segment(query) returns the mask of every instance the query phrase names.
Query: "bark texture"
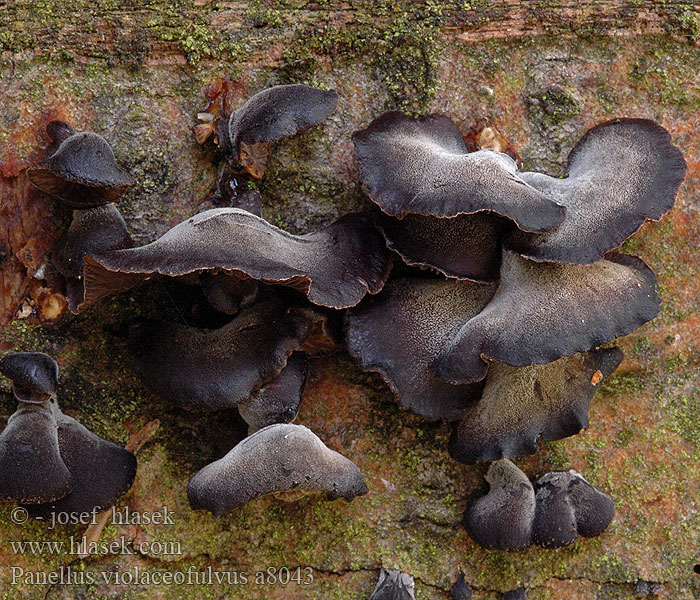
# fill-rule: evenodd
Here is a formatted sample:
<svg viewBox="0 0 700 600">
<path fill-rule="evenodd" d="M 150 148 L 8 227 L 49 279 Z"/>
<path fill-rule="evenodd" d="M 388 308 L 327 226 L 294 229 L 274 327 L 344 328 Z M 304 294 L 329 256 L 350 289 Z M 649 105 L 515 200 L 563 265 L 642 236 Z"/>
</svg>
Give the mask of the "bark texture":
<svg viewBox="0 0 700 600">
<path fill-rule="evenodd" d="M 139 512 L 168 506 L 175 525 L 109 525 L 102 539 L 128 539 L 134 554 L 98 555 L 80 564 L 76 555 L 15 553 L 12 540 L 64 541 L 83 533 L 80 527 L 47 528 L 44 523 L 12 524 L 10 506 L 0 506 L 0 592 L 7 598 L 222 598 L 368 598 L 381 568 L 402 570 L 416 577 L 416 598 L 445 600 L 460 568 L 479 600 L 496 600 L 503 592 L 526 585 L 531 599 L 621 599 L 652 591 L 659 597 L 686 600 L 699 597 L 700 523 L 697 507 L 700 482 L 700 211 L 698 128 L 700 121 L 700 14 L 694 3 L 665 1 L 453 1 L 365 0 L 350 2 L 179 0 L 173 1 L 0 0 L 0 350 L 46 351 L 61 363 L 59 395 L 63 410 L 106 439 L 124 444 L 131 433 L 156 417 L 163 423 L 155 439 L 140 452 L 136 485 L 120 504 Z M 218 175 L 213 149 L 197 145 L 191 129 L 206 102 L 202 89 L 214 78 L 227 75 L 233 82 L 232 104 L 269 85 L 298 82 L 338 89 L 338 111 L 323 126 L 277 145 L 260 188 L 266 219 L 297 234 L 309 231 L 363 205 L 349 136 L 387 108 L 418 114 L 436 111 L 450 116 L 468 138 L 487 125 L 497 128 L 517 151 L 526 168 L 563 176 L 567 153 L 588 127 L 621 116 L 654 118 L 668 129 L 690 165 L 675 208 L 659 223 L 646 224 L 623 248 L 641 256 L 657 273 L 664 307 L 660 316 L 620 342 L 626 361 L 593 400 L 589 429 L 578 436 L 544 446 L 535 456 L 515 461 L 532 479 L 550 470 L 576 469 L 615 500 L 618 511 L 607 533 L 556 551 L 533 548 L 519 555 L 483 550 L 470 540 L 459 524 L 467 503 L 485 491 L 485 466 L 467 467 L 447 456 L 448 425 L 423 421 L 400 410 L 379 376 L 363 373 L 344 351 L 311 361 L 298 422 L 312 429 L 328 446 L 352 459 L 364 473 L 371 493 L 348 504 L 309 497 L 292 504 L 266 497 L 219 520 L 187 507 L 186 482 L 201 467 L 224 455 L 246 432 L 238 416 L 223 412 L 194 418 L 149 394 L 129 363 L 123 325 L 136 315 L 198 325 L 185 286 L 153 285 L 105 300 L 81 315 L 50 319 L 62 305 L 62 283 L 49 264 L 52 249 L 69 224 L 70 213 L 30 187 L 22 170 L 44 157 L 46 123 L 55 117 L 105 136 L 138 183 L 119 206 L 137 243 L 149 242 L 208 203 Z M 247 572 L 249 583 L 150 586 L 100 581 L 94 585 L 41 583 L 40 576 L 70 565 L 76 571 L 186 572 L 190 568 Z M 256 571 L 282 567 L 312 567 L 315 581 L 308 585 L 255 583 Z M 181 555 L 136 548 L 141 541 L 181 542 Z M 0 416 L 4 421 L 16 408 L 6 380 L 0 384 Z"/>
</svg>

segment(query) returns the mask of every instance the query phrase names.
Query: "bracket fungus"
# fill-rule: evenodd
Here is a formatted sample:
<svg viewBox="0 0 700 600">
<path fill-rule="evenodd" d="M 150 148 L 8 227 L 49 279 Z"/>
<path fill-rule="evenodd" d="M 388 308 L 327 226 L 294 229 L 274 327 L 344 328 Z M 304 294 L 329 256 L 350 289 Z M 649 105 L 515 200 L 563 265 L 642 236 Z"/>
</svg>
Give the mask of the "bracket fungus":
<svg viewBox="0 0 700 600">
<path fill-rule="evenodd" d="M 487 495 L 479 498 L 470 505 L 465 513 L 463 523 L 472 539 L 484 547 L 512 551 L 522 551 L 534 543 L 546 548 L 555 548 L 573 543 L 579 534 L 585 537 L 594 537 L 603 533 L 613 519 L 615 508 L 611 498 L 593 487 L 576 471 L 548 473 L 539 479 L 533 487 L 526 475 L 507 458 L 491 463 L 486 476 L 491 488 Z"/>
<path fill-rule="evenodd" d="M 101 510 L 111 507 L 131 487 L 136 473 L 136 459 L 132 453 L 95 435 L 73 419 L 61 412 L 55 399 L 58 367 L 54 360 L 42 353 L 13 353 L 4 357 L 0 363 L 0 372 L 9 377 L 23 393 L 16 394 L 20 404 L 0 436 L 0 500 L 25 504 L 30 514 L 38 518 L 45 518 L 52 512 L 87 513 L 97 509 Z"/>
<path fill-rule="evenodd" d="M 336 108 L 338 97 L 336 91 L 327 91 L 301 84 L 272 86 L 251 96 L 242 106 L 232 111 L 228 119 L 220 117 L 217 125 L 214 121 L 214 115 L 209 113 L 200 113 L 200 117 L 208 121 L 197 126 L 195 132 L 199 143 L 203 143 L 212 133 L 216 132 L 217 141 L 223 152 L 231 156 L 234 161 L 240 163 L 253 177 L 260 178 L 264 173 L 269 155 L 269 143 L 274 141 L 293 136 L 323 122 Z"/>
<path fill-rule="evenodd" d="M 312 304 L 339 309 L 356 305 L 367 293 L 374 294 L 381 290 L 388 276 L 391 264 L 389 255 L 381 236 L 369 222 L 368 217 L 358 214 L 346 215 L 320 231 L 304 235 L 292 235 L 272 225 L 263 219 L 241 209 L 222 208 L 204 211 L 176 226 L 154 242 L 145 246 L 101 253 L 85 257 L 85 306 L 109 294 L 129 289 L 138 283 L 156 275 L 179 276 L 197 272 L 217 270 L 269 283 L 289 286 L 305 293 Z"/>
<path fill-rule="evenodd" d="M 460 571 L 456 581 L 452 586 L 450 590 L 450 595 L 453 600 L 471 600 L 473 595 L 472 592 L 465 579 L 464 573 Z"/>
<path fill-rule="evenodd" d="M 460 330 L 463 324 L 478 314 L 489 302 L 493 294 L 493 286 L 481 285 L 466 281 L 407 278 L 389 280 L 383 292 L 347 312 L 346 323 L 348 349 L 364 369 L 379 372 L 394 392 L 402 406 L 425 418 L 454 420 L 462 416 L 471 404 L 479 398 L 481 384 L 452 385 L 433 376 L 429 369 L 431 363 Z"/>
<path fill-rule="evenodd" d="M 538 479 L 535 485 L 537 506 L 533 529 L 533 541 L 544 548 L 558 548 L 573 543 L 579 534 L 585 537 L 595 537 L 604 532 L 611 522 L 615 511 L 614 501 L 606 494 L 602 493 L 585 480 L 580 473 L 572 470 L 568 472 L 551 472 Z"/>
<path fill-rule="evenodd" d="M 144 382 L 154 393 L 184 409 L 211 411 L 234 407 L 266 383 L 278 376 L 288 362 L 288 357 L 296 350 L 302 349 L 305 341 L 313 331 L 315 322 L 322 317 L 312 311 L 288 306 L 281 302 L 269 300 L 254 305 L 242 311 L 229 323 L 218 329 L 209 332 L 182 325 L 158 321 L 142 320 L 131 325 L 129 333 L 131 355 L 136 370 Z"/>
<path fill-rule="evenodd" d="M 587 264 L 600 260 L 606 252 L 618 247 L 647 220 L 658 220 L 673 206 L 678 189 L 685 176 L 686 163 L 680 151 L 672 145 L 669 133 L 654 121 L 643 119 L 618 119 L 598 125 L 587 132 L 570 153 L 568 160 L 568 177 L 564 179 L 553 178 L 541 173 L 519 173 L 522 179 L 556 202 L 566 207 L 566 217 L 561 225 L 553 231 L 540 234 L 530 234 L 514 231 L 508 239 L 508 245 L 531 259 L 564 263 Z"/>
<path fill-rule="evenodd" d="M 507 155 L 488 150 L 469 153 L 459 129 L 448 117 L 433 114 L 417 121 L 398 112 L 388 112 L 375 119 L 366 129 L 353 133 L 355 153 L 363 187 L 368 196 L 388 215 L 400 218 L 410 214 L 438 217 L 451 217 L 488 210 L 508 218 L 515 222 L 520 229 L 538 232 L 551 230 L 564 220 L 565 209 L 518 177 L 515 161 Z"/>
<path fill-rule="evenodd" d="M 493 299 L 480 313 L 466 323 L 431 366 L 435 375 L 453 383 L 467 383 L 481 380 L 486 376 L 487 366 L 482 357 L 518 366 L 549 362 L 561 357 L 588 350 L 631 332 L 654 317 L 660 309 L 660 300 L 656 292 L 656 278 L 650 268 L 641 260 L 633 256 L 611 253 L 603 260 L 591 265 L 567 265 L 555 263 L 539 263 L 526 259 L 511 251 L 504 249 L 501 270 L 501 279 Z"/>
<path fill-rule="evenodd" d="M 414 578 L 410 575 L 399 570 L 385 569 L 381 569 L 378 581 L 368 600 L 415 600 L 415 585 Z"/>
<path fill-rule="evenodd" d="M 64 238 L 63 242 L 54 256 L 54 263 L 57 269 L 66 279 L 67 290 L 66 297 L 71 312 L 76 313 L 84 292 L 82 279 L 84 266 L 84 257 L 89 254 L 133 247 L 133 242 L 122 215 L 114 205 L 110 204 L 89 209 L 74 211 L 73 220 Z"/>
<path fill-rule="evenodd" d="M 92 132 L 77 133 L 71 126 L 62 121 L 51 121 L 47 126 L 46 130 L 52 141 L 47 159 L 41 163 L 29 168 L 27 172 L 30 182 L 43 191 L 59 199 L 69 207 L 80 209 L 96 207 L 116 201 L 135 183 L 131 175 L 116 163 L 112 149 L 104 138 Z"/>
<path fill-rule="evenodd" d="M 490 363 L 484 389 L 480 399 L 453 428 L 449 449 L 451 457 L 466 464 L 521 456 L 534 453 L 539 449 L 538 442 L 549 442 L 574 435 L 587 426 L 590 403 L 600 383 L 616 369 L 623 357 L 621 350 L 615 347 L 575 354 L 549 363 L 520 367 L 514 367 L 501 363 Z"/>
<path fill-rule="evenodd" d="M 305 427 L 291 424 L 274 424 L 260 430 L 240 442 L 224 457 L 204 467 L 188 483 L 188 498 L 193 509 L 206 509 L 218 517 L 263 496 L 281 492 L 324 492 L 329 500 L 343 498 L 349 501 L 368 492 L 360 471 L 351 461 L 325 446 L 315 434 Z"/>
<path fill-rule="evenodd" d="M 522 587 L 517 589 L 506 592 L 503 596 L 502 600 L 527 600 L 527 592 L 525 588 Z"/>
<path fill-rule="evenodd" d="M 509 460 L 503 459 L 491 464 L 486 475 L 490 488 L 488 494 L 477 499 L 469 505 L 464 515 L 463 523 L 472 540 L 485 547 L 513 552 L 522 551 L 531 545 L 532 527 L 536 509 L 534 488 L 525 474 Z"/>
<path fill-rule="evenodd" d="M 416 215 L 408 215 L 401 219 L 384 216 L 379 217 L 379 226 L 389 248 L 399 254 L 404 263 L 414 266 L 431 268 L 448 277 L 479 282 L 492 282 L 498 279 L 501 256 L 501 239 L 505 221 L 496 215 L 488 212 L 480 212 L 472 215 L 463 215 L 452 218 L 439 218 Z"/>
<path fill-rule="evenodd" d="M 255 431 L 276 423 L 291 423 L 297 416 L 306 379 L 307 360 L 304 352 L 296 352 L 289 357 L 286 364 L 277 377 L 265 385 L 246 399 L 238 402 L 238 409 L 241 416 L 251 429 Z"/>
</svg>

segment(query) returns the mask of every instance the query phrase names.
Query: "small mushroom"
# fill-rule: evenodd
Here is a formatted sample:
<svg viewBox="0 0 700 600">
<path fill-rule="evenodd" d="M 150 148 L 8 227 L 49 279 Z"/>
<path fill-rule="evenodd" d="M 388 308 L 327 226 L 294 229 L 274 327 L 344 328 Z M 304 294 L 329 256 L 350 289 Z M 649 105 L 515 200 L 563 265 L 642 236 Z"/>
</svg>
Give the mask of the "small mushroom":
<svg viewBox="0 0 700 600">
<path fill-rule="evenodd" d="M 431 367 L 435 375 L 453 383 L 466 383 L 482 380 L 486 375 L 487 367 L 482 357 L 517 366 L 549 362 L 561 357 L 588 350 L 630 332 L 655 317 L 660 308 L 660 300 L 656 292 L 656 278 L 644 262 L 633 256 L 610 253 L 606 259 L 592 265 L 567 265 L 552 263 L 539 263 L 525 259 L 512 251 L 504 250 L 501 267 L 501 279 L 494 297 L 478 315 L 466 322 L 451 342 L 446 345 Z"/>
<path fill-rule="evenodd" d="M 390 281 L 381 294 L 367 300 L 347 313 L 346 322 L 348 348 L 364 369 L 379 372 L 389 385 L 403 407 L 429 419 L 444 419 L 453 420 L 461 417 L 481 393 L 481 385 L 452 385 L 433 376 L 428 367 L 444 347 L 456 336 L 465 322 L 477 315 L 490 300 L 494 290 L 493 286 L 481 285 L 465 281 L 404 278 Z"/>
<path fill-rule="evenodd" d="M 535 543 L 546 548 L 555 548 L 565 546 L 574 542 L 579 534 L 585 537 L 595 537 L 604 532 L 612 520 L 615 510 L 614 501 L 606 494 L 602 493 L 585 480 L 580 473 L 572 470 L 566 472 L 554 472 L 546 474 L 535 483 L 537 507 L 533 529 L 533 539 Z"/>
<path fill-rule="evenodd" d="M 658 220 L 673 206 L 678 189 L 686 174 L 686 163 L 680 151 L 672 145 L 669 133 L 654 121 L 643 119 L 617 119 L 599 125 L 588 131 L 570 153 L 568 161 L 568 178 L 556 179 L 540 173 L 520 173 L 520 178 L 556 202 L 566 207 L 566 218 L 556 230 L 542 234 L 530 234 L 514 231 L 508 240 L 509 246 L 533 260 L 581 264 L 587 264 L 600 260 L 607 251 L 618 247 L 647 220 Z"/>
<path fill-rule="evenodd" d="M 256 304 L 242 311 L 228 324 L 216 330 L 208 332 L 187 326 L 156 321 L 140 321 L 133 324 L 129 332 L 131 356 L 135 367 L 145 384 L 157 395 L 184 409 L 211 411 L 234 407 L 266 383 L 277 377 L 287 363 L 292 352 L 301 348 L 312 330 L 315 319 L 320 318 L 310 311 L 292 309 L 280 302 L 270 300 Z"/>
<path fill-rule="evenodd" d="M 452 586 L 450 590 L 450 595 L 453 600 L 471 600 L 473 594 L 466 581 L 464 573 L 460 572 L 458 576 L 457 580 Z"/>
<path fill-rule="evenodd" d="M 426 217 L 419 215 L 408 215 L 402 219 L 383 216 L 379 218 L 379 225 L 389 248 L 397 253 L 406 264 L 432 268 L 448 277 L 481 282 L 492 282 L 497 280 L 501 257 L 501 239 L 505 220 L 489 212 L 481 212 L 471 215 L 463 215 L 451 218 Z"/>
<path fill-rule="evenodd" d="M 566 210 L 518 177 L 516 163 L 506 154 L 485 150 L 469 153 L 459 129 L 448 117 L 433 114 L 417 121 L 398 112 L 388 112 L 375 119 L 368 128 L 353 134 L 355 153 L 364 190 L 373 202 L 389 215 L 400 218 L 410 214 L 439 217 L 453 217 L 487 210 L 495 212 L 514 221 L 521 230 L 539 232 L 553 229 L 563 221 Z"/>
<path fill-rule="evenodd" d="M 297 236 L 277 228 L 261 218 L 241 209 L 219 208 L 200 213 L 173 228 L 153 243 L 140 247 L 99 253 L 85 258 L 85 306 L 109 294 L 125 290 L 156 275 L 179 276 L 197 272 L 218 270 L 235 275 L 292 287 L 301 291 L 315 304 L 338 309 L 356 305 L 367 293 L 374 294 L 381 290 L 390 270 L 390 259 L 381 236 L 363 214 L 348 214 L 319 232 Z"/>
<path fill-rule="evenodd" d="M 254 94 L 240 107 L 232 112 L 228 120 L 221 119 L 217 133 L 218 142 L 223 151 L 231 155 L 234 161 L 239 162 L 253 177 L 260 178 L 264 173 L 269 155 L 269 143 L 278 140 L 295 135 L 323 122 L 336 108 L 338 97 L 336 91 L 326 91 L 300 84 L 274 86 Z M 204 126 L 201 133 L 209 130 Z M 200 135 L 201 140 L 207 137 Z"/>
<path fill-rule="evenodd" d="M 399 570 L 385 569 L 380 569 L 379 579 L 374 590 L 368 600 L 415 600 L 415 584 L 412 576 Z"/>
<path fill-rule="evenodd" d="M 218 517 L 263 496 L 279 492 L 289 492 L 302 490 L 324 492 L 329 499 L 344 498 L 349 501 L 368 492 L 359 469 L 349 460 L 338 453 L 326 447 L 320 439 L 306 427 L 290 424 L 275 424 L 262 429 L 240 442 L 224 457 L 204 467 L 188 483 L 188 498 L 193 509 L 206 509 Z"/>
<path fill-rule="evenodd" d="M 574 435 L 587 426 L 590 403 L 602 380 L 615 370 L 624 356 L 618 347 L 579 353 L 546 364 L 523 367 L 514 367 L 500 363 L 491 363 L 481 398 L 454 427 L 450 441 L 449 452 L 453 459 L 469 464 L 506 457 L 511 458 L 534 453 L 538 448 L 538 441 L 544 443 Z"/>
<path fill-rule="evenodd" d="M 16 411 L 8 420 L 7 425 L 0 435 L 0 502 L 35 503 L 48 502 L 67 495 L 73 487 L 73 478 L 60 453 L 56 419 L 50 405 L 55 401 L 47 400 L 41 404 L 20 402 Z"/>
<path fill-rule="evenodd" d="M 77 514 L 96 513 L 114 506 L 123 495 L 131 488 L 136 474 L 137 462 L 133 453 L 99 437 L 72 418 L 62 413 L 55 402 L 52 406 L 58 428 L 58 442 L 62 458 L 71 474 L 73 483 L 72 491 L 59 499 L 26 507 L 30 515 L 46 521 L 53 514 Z"/>
<path fill-rule="evenodd" d="M 43 191 L 59 199 L 69 207 L 82 209 L 96 207 L 118 200 L 135 182 L 130 174 L 117 165 L 112 149 L 104 138 L 92 132 L 77 133 L 67 124 L 61 121 L 52 121 L 47 126 L 47 132 L 53 143 L 49 149 L 49 156 L 45 161 L 28 169 L 27 173 L 31 183 Z"/>
<path fill-rule="evenodd" d="M 306 377 L 307 360 L 305 354 L 301 352 L 296 352 L 289 357 L 286 365 L 277 377 L 257 391 L 249 398 L 238 403 L 238 409 L 241 416 L 249 426 L 252 432 L 276 423 L 289 423 L 295 420 L 298 413 Z"/>
<path fill-rule="evenodd" d="M 58 365 L 53 359 L 44 353 L 34 352 L 18 352 L 9 354 L 0 359 L 0 372 L 12 381 L 14 396 L 22 403 L 43 404 L 51 398 L 56 396 L 58 381 Z"/>
<path fill-rule="evenodd" d="M 506 592 L 503 596 L 503 600 L 527 600 L 527 592 L 525 588 L 522 587 L 517 589 Z"/>
<path fill-rule="evenodd" d="M 485 477 L 490 485 L 488 494 L 479 498 L 469 505 L 464 515 L 463 524 L 472 539 L 481 546 L 513 552 L 521 551 L 530 546 L 532 537 L 532 527 L 535 514 L 535 493 L 532 485 L 526 475 L 508 459 L 502 459 L 491 464 Z"/>
<path fill-rule="evenodd" d="M 75 313 L 84 293 L 82 280 L 84 264 L 83 259 L 88 254 L 133 247 L 133 243 L 122 215 L 114 205 L 109 204 L 89 209 L 74 211 L 73 220 L 66 234 L 62 244 L 54 258 L 54 263 L 57 269 L 67 279 L 67 291 L 66 296 L 70 310 Z"/>
</svg>

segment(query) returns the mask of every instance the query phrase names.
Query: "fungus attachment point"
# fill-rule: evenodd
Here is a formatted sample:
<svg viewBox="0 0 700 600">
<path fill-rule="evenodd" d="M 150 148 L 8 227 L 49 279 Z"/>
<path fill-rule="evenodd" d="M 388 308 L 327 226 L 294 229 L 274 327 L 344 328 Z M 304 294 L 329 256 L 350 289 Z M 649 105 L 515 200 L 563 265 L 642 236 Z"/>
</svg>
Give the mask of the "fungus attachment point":
<svg viewBox="0 0 700 600">
<path fill-rule="evenodd" d="M 525 366 L 536 363 L 544 363 L 587 350 L 629 333 L 657 315 L 661 302 L 656 292 L 656 279 L 652 271 L 639 258 L 615 253 L 608 254 L 607 259 L 591 265 L 569 265 L 533 262 L 504 249 L 500 283 L 493 299 L 478 315 L 466 322 L 431 367 L 435 375 L 453 383 L 480 381 L 486 376 L 486 364 L 481 356 L 515 366 Z"/>
<path fill-rule="evenodd" d="M 47 131 L 53 140 L 48 157 L 45 161 L 28 169 L 27 173 L 31 183 L 43 191 L 57 198 L 70 207 L 81 209 L 104 205 L 117 200 L 133 185 L 134 181 L 130 174 L 117 165 L 111 148 L 104 138 L 92 132 L 75 133 L 69 125 L 61 121 L 52 121 L 47 126 Z"/>
<path fill-rule="evenodd" d="M 413 278 L 404 278 L 389 281 L 382 293 L 348 312 L 346 319 L 348 347 L 351 354 L 356 357 L 364 369 L 379 372 L 389 385 L 403 407 L 429 419 L 459 419 L 480 394 L 481 384 L 452 385 L 433 376 L 428 367 L 444 346 L 456 336 L 463 324 L 475 316 L 487 305 L 493 294 L 493 286 L 450 280 L 432 280 Z"/>
<path fill-rule="evenodd" d="M 277 377 L 265 385 L 249 398 L 238 403 L 238 409 L 241 416 L 249 426 L 252 432 L 276 423 L 289 423 L 295 420 L 298 413 L 306 377 L 307 360 L 305 354 L 300 352 L 295 352 L 288 360 L 286 365 Z"/>
<path fill-rule="evenodd" d="M 433 114 L 417 121 L 398 112 L 388 112 L 375 119 L 368 128 L 353 134 L 354 147 L 363 187 L 368 196 L 388 215 L 401 218 L 408 214 L 441 217 L 453 217 L 487 210 L 495 212 L 514 221 L 521 230 L 539 232 L 549 230 L 559 225 L 564 218 L 565 209 L 519 178 L 515 162 L 507 155 L 485 149 L 469 154 L 459 129 L 449 118 Z"/>
<path fill-rule="evenodd" d="M 34 352 L 19 352 L 9 354 L 0 359 L 0 372 L 12 381 L 14 395 L 21 403 L 42 404 L 51 398 L 56 396 L 58 381 L 58 365 L 53 359 L 44 353 Z"/>
<path fill-rule="evenodd" d="M 275 424 L 262 429 L 240 442 L 224 457 L 204 467 L 190 481 L 188 487 L 188 498 L 193 509 L 206 509 L 218 517 L 263 496 L 279 492 L 314 491 L 324 492 L 329 499 L 344 498 L 348 501 L 368 491 L 359 469 L 349 460 L 338 453 L 327 448 L 315 434 L 305 427 L 291 424 Z"/>
<path fill-rule="evenodd" d="M 285 285 L 302 291 L 314 304 L 337 309 L 355 306 L 367 293 L 374 294 L 381 290 L 387 278 L 392 263 L 381 236 L 364 215 L 350 213 L 318 232 L 296 236 L 279 229 L 261 218 L 242 209 L 220 208 L 202 212 L 175 227 L 153 243 L 140 247 L 100 253 L 85 257 L 85 306 L 109 294 L 127 289 L 155 275 L 180 276 L 197 272 L 219 270 L 236 276 L 252 278 L 267 283 Z"/>
<path fill-rule="evenodd" d="M 458 576 L 457 580 L 450 589 L 450 593 L 452 600 L 471 600 L 473 594 L 467 583 L 463 572 L 460 572 Z"/>
<path fill-rule="evenodd" d="M 398 253 L 406 264 L 432 268 L 448 277 L 479 282 L 492 282 L 497 280 L 501 257 L 501 237 L 505 220 L 492 213 L 481 212 L 471 215 L 463 215 L 451 218 L 440 218 L 417 215 L 408 215 L 400 220 L 385 216 L 379 217 L 379 225 L 389 248 Z"/>
<path fill-rule="evenodd" d="M 599 491 L 584 479 L 580 473 L 572 470 L 568 472 L 554 472 L 546 474 L 536 482 L 537 493 L 536 494 L 537 506 L 533 530 L 533 539 L 535 543 L 546 548 L 553 548 L 565 546 L 574 542 L 579 534 L 585 537 L 595 537 L 604 532 L 611 522 L 615 511 L 613 500 L 606 494 Z"/>
<path fill-rule="evenodd" d="M 338 98 L 336 91 L 326 91 L 300 84 L 275 86 L 261 91 L 253 95 L 239 108 L 233 111 L 219 133 L 220 143 L 223 150 L 229 150 L 235 160 L 239 162 L 255 177 L 261 177 L 264 171 L 267 159 L 267 143 L 294 135 L 321 123 L 335 110 Z"/>
<path fill-rule="evenodd" d="M 471 503 L 464 515 L 463 524 L 472 539 L 483 547 L 515 552 L 522 551 L 531 545 L 532 527 L 535 514 L 535 493 L 532 485 L 525 474 L 509 460 L 503 459 L 492 463 L 486 475 L 490 488 L 488 494 Z"/>
<path fill-rule="evenodd" d="M 468 464 L 499 459 L 505 457 L 511 458 L 534 453 L 538 448 L 538 441 L 543 443 L 574 435 L 587 426 L 590 403 L 600 381 L 615 370 L 624 356 L 618 347 L 575 354 L 546 364 L 516 367 L 500 363 L 492 363 L 489 368 L 485 386 L 481 398 L 454 427 L 450 440 L 449 451 L 452 458 Z"/>
<path fill-rule="evenodd" d="M 265 383 L 276 377 L 285 366 L 292 352 L 302 348 L 313 327 L 315 319 L 321 318 L 311 311 L 296 310 L 275 301 L 265 301 L 241 311 L 230 323 L 214 331 L 206 332 L 191 327 L 157 321 L 140 321 L 133 324 L 129 332 L 131 356 L 136 370 L 144 382 L 154 393 L 182 408 L 209 411 L 231 408 L 248 398 Z"/>
<path fill-rule="evenodd" d="M 586 133 L 569 155 L 567 179 L 558 179 L 537 173 L 521 173 L 520 178 L 556 202 L 566 207 L 566 217 L 560 227 L 548 233 L 535 235 L 514 231 L 508 240 L 509 246 L 534 260 L 579 264 L 588 264 L 599 260 L 610 250 L 618 247 L 647 220 L 658 220 L 673 206 L 678 189 L 686 174 L 686 163 L 680 151 L 672 145 L 669 133 L 655 122 L 644 119 L 618 119 L 598 125 Z"/>
<path fill-rule="evenodd" d="M 374 590 L 368 600 L 415 600 L 415 584 L 412 576 L 399 570 L 385 569 L 380 570 L 379 578 Z"/>
</svg>

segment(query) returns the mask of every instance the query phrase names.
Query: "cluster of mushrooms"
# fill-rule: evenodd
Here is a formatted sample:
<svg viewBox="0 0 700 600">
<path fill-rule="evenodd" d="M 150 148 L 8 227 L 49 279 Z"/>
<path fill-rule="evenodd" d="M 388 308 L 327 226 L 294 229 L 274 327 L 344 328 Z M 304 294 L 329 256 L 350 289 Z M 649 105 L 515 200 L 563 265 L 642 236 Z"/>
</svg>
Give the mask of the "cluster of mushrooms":
<svg viewBox="0 0 700 600">
<path fill-rule="evenodd" d="M 75 313 L 105 297 L 161 276 L 199 286 L 211 306 L 231 320 L 214 331 L 144 319 L 130 325 L 130 348 L 135 368 L 152 392 L 189 411 L 212 411 L 237 407 L 252 433 L 225 456 L 196 473 L 187 487 L 190 504 L 219 516 L 263 495 L 280 494 L 289 499 L 306 490 L 349 500 L 368 491 L 358 468 L 301 425 L 294 425 L 303 390 L 308 356 L 334 350 L 343 342 L 364 369 L 382 374 L 401 406 L 426 419 L 454 421 L 448 452 L 459 462 L 494 461 L 486 474 L 491 490 L 468 507 L 463 522 L 472 539 L 486 547 L 519 552 L 534 543 L 549 548 L 571 544 L 578 535 L 597 536 L 610 524 L 614 503 L 574 471 L 544 474 L 534 485 L 509 459 L 534 453 L 542 443 L 574 435 L 587 426 L 589 406 L 597 387 L 622 361 L 620 349 L 602 346 L 648 322 L 660 311 L 655 275 L 641 259 L 614 251 L 647 220 L 658 220 L 672 207 L 687 166 L 665 129 L 648 119 L 617 119 L 590 129 L 569 154 L 567 178 L 520 171 L 509 155 L 486 149 L 469 153 L 459 128 L 445 115 L 416 119 L 389 111 L 352 136 L 362 189 L 376 207 L 364 213 L 348 214 L 318 232 L 293 236 L 262 219 L 260 194 L 251 190 L 235 197 L 235 205 L 200 212 L 145 246 L 135 247 L 115 202 L 134 181 L 117 163 L 105 139 L 55 120 L 46 127 L 52 142 L 46 161 L 28 170 L 31 183 L 75 209 L 73 221 L 53 261 L 65 278 L 68 306 Z M 209 102 L 194 133 L 201 144 L 212 137 L 230 165 L 245 176 L 262 177 L 274 142 L 320 124 L 336 109 L 337 93 L 300 85 L 275 86 L 258 93 L 228 115 L 222 85 L 208 91 Z M 66 468 L 63 486 L 45 494 L 3 493 L 5 501 L 48 502 L 70 489 L 71 460 L 65 457 L 61 431 L 70 429 L 54 402 L 56 368 L 45 355 L 24 353 L 3 358 L 3 373 L 13 379 L 20 408 L 0 438 L 5 466 L 19 418 L 37 421 L 26 440 L 38 455 L 12 459 L 15 470 L 30 469 L 44 449 L 58 450 Z M 405 573 L 385 571 L 372 598 L 414 597 Z M 51 385 L 40 387 L 29 375 L 47 377 Z M 121 465 L 133 480 L 134 465 Z"/>
</svg>

